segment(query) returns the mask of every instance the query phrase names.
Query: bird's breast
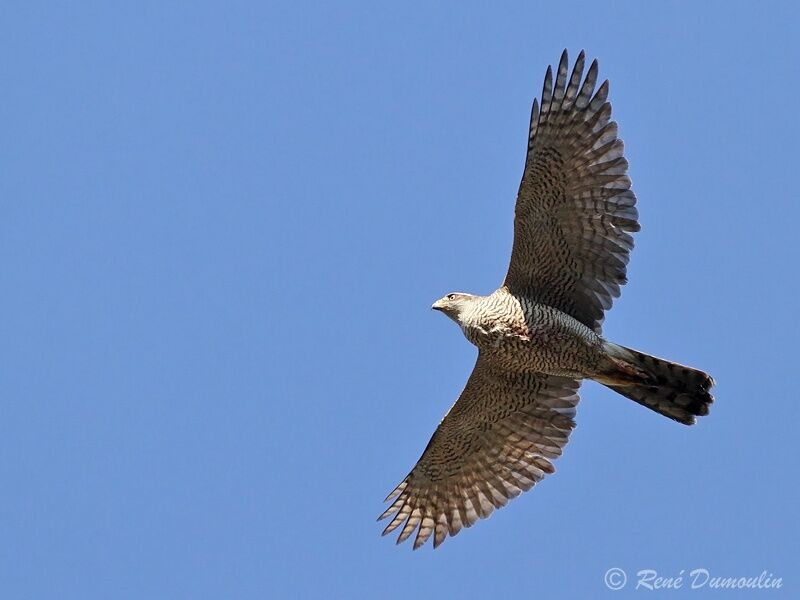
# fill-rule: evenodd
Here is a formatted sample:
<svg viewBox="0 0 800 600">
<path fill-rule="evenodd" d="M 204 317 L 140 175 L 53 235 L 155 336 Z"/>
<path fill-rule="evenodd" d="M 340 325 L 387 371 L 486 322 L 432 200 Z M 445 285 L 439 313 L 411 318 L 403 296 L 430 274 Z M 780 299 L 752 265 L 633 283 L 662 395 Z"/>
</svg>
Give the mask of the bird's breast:
<svg viewBox="0 0 800 600">
<path fill-rule="evenodd" d="M 531 307 L 517 303 L 507 306 L 505 310 L 486 311 L 463 329 L 466 337 L 486 355 L 491 357 L 507 369 L 517 371 L 534 371 L 562 375 L 573 375 L 588 370 L 595 359 L 596 348 L 600 342 L 599 337 L 586 327 L 570 318 L 548 307 Z"/>
</svg>

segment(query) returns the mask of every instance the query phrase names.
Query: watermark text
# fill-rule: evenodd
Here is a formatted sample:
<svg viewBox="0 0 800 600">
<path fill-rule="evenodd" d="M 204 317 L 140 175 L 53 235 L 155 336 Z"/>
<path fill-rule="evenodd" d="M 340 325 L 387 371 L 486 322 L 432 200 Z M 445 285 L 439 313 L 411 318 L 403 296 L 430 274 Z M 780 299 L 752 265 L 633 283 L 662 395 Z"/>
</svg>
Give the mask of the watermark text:
<svg viewBox="0 0 800 600">
<path fill-rule="evenodd" d="M 629 579 L 626 571 L 618 567 L 612 567 L 605 572 L 604 579 L 605 586 L 612 590 L 620 590 L 627 586 L 632 587 L 636 590 L 649 591 L 669 589 L 781 589 L 783 585 L 782 578 L 766 570 L 754 575 L 719 575 L 705 568 L 684 569 L 675 574 L 663 574 L 654 569 L 640 569 Z"/>
</svg>

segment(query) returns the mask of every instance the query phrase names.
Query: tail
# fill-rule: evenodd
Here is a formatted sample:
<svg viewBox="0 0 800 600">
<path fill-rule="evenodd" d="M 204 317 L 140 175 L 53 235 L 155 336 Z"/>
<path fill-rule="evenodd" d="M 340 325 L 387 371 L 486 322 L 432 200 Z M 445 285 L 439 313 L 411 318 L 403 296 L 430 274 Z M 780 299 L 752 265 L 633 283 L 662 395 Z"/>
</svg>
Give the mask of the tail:
<svg viewBox="0 0 800 600">
<path fill-rule="evenodd" d="M 607 368 L 596 380 L 622 395 L 656 412 L 687 425 L 695 424 L 695 417 L 707 415 L 709 411 L 709 405 L 715 400 L 709 391 L 714 384 L 713 378 L 707 373 L 609 342 L 605 342 L 605 349 L 610 360 Z"/>
</svg>

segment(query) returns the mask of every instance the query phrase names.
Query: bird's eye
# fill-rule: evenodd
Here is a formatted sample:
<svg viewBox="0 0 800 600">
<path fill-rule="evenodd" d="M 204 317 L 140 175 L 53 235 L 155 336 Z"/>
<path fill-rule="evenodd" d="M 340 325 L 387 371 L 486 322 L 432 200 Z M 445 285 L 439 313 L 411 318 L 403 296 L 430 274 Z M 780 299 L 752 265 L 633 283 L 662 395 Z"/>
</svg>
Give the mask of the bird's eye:
<svg viewBox="0 0 800 600">
<path fill-rule="evenodd" d="M 453 293 L 449 294 L 448 294 L 447 298 L 450 300 L 454 300 L 456 298 L 456 294 L 451 294 Z"/>
</svg>

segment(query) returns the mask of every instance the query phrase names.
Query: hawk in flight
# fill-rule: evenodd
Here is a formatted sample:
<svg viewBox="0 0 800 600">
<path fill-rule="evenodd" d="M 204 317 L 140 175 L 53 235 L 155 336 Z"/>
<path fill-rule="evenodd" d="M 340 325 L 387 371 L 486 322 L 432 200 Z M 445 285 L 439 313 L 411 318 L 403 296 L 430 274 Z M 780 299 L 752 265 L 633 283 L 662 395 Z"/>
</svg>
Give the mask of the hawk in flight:
<svg viewBox="0 0 800 600">
<path fill-rule="evenodd" d="M 596 88 L 599 64 L 593 60 L 584 77 L 585 54 L 581 52 L 569 74 L 567 51 L 563 52 L 554 81 L 551 67 L 546 73 L 540 104 L 533 102 L 524 172 L 516 201 L 513 249 L 504 285 L 488 296 L 452 292 L 432 305 L 458 324 L 468 340 L 479 348 L 478 359 L 461 395 L 443 419 L 414 468 L 385 500 L 392 503 L 379 519 L 392 517 L 383 535 L 400 528 L 398 544 L 415 533 L 415 550 L 433 536 L 434 547 L 530 488 L 553 470 L 552 460 L 560 456 L 573 428 L 581 380 L 593 379 L 624 396 L 675 421 L 688 425 L 709 412 L 713 379 L 704 372 L 612 343 L 600 335 L 603 316 L 626 281 L 626 267 L 633 244 L 632 233 L 640 229 L 622 143 L 608 103 L 608 80 Z"/>
</svg>

